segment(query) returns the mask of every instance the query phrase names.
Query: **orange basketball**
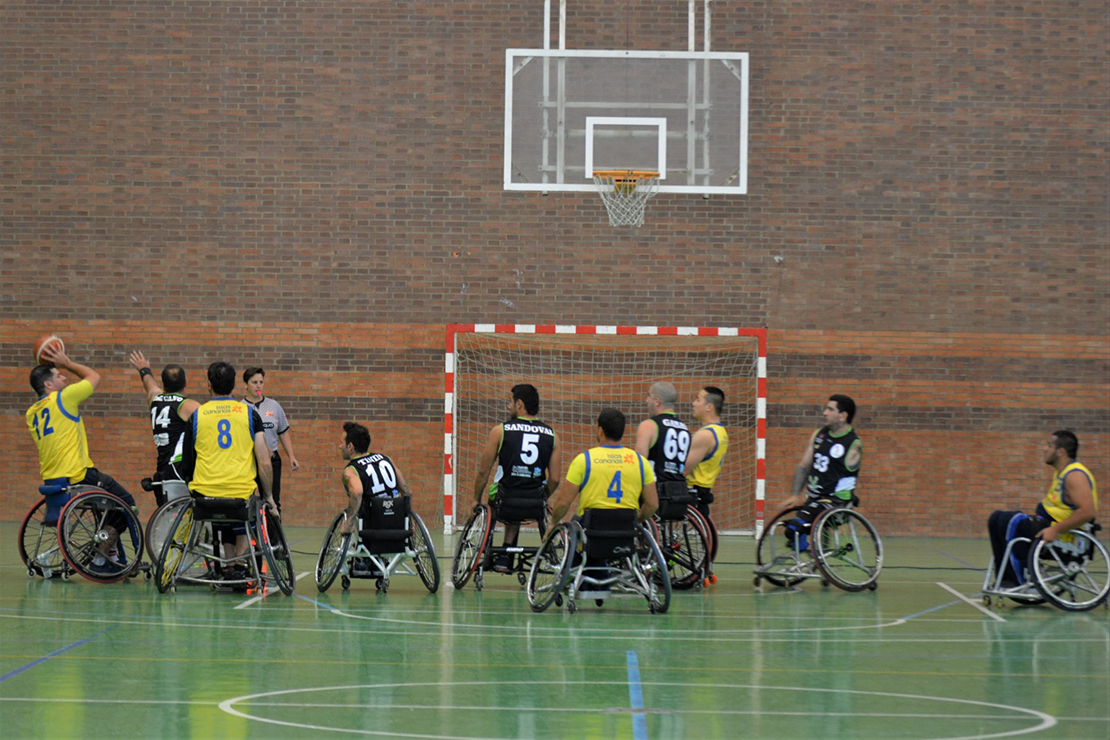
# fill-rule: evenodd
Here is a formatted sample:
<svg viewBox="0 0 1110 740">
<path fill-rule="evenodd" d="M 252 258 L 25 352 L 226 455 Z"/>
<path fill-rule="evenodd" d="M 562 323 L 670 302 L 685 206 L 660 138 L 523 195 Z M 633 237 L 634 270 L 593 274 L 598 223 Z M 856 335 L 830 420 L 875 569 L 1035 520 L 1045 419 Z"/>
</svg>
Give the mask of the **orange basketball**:
<svg viewBox="0 0 1110 740">
<path fill-rule="evenodd" d="M 65 348 L 63 340 L 57 336 L 52 334 L 41 337 L 36 344 L 34 348 L 34 356 L 36 361 L 40 364 L 46 364 L 49 362 L 41 357 L 43 350 L 48 346 L 55 346 L 59 351 L 64 352 Z"/>
</svg>

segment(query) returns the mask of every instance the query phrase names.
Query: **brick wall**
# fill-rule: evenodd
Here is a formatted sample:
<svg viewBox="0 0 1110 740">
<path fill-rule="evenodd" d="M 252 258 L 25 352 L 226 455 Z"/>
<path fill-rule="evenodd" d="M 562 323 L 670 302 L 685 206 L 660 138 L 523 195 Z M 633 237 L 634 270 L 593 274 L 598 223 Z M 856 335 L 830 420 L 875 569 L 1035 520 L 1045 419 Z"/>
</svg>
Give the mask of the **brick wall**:
<svg viewBox="0 0 1110 740">
<path fill-rule="evenodd" d="M 442 463 L 442 326 L 450 322 L 769 326 L 768 495 L 780 496 L 823 398 L 835 390 L 855 395 L 866 448 L 865 503 L 884 533 L 967 534 L 996 506 L 1029 506 L 1048 481 L 1036 446 L 1055 427 L 1074 428 L 1096 477 L 1110 482 L 1110 221 L 1107 216 L 1108 26 L 1104 3 L 1082 0 L 1058 7 L 995 2 L 830 4 L 811 0 L 713 4 L 713 48 L 752 53 L 749 195 L 737 198 L 660 195 L 640 230 L 610 228 L 596 196 L 508 193 L 500 189 L 505 47 L 541 46 L 542 2 L 87 2 L 11 1 L 0 4 L 0 414 L 0 519 L 18 519 L 34 497 L 36 455 L 24 427 L 30 345 L 49 330 L 64 335 L 75 357 L 106 374 L 101 390 L 84 408 L 95 462 L 134 488 L 152 462 L 142 396 L 125 354 L 141 347 L 155 363 L 181 362 L 199 391 L 204 366 L 215 358 L 267 366 L 267 388 L 290 412 L 302 471 L 287 475 L 290 516 L 320 524 L 339 504 L 335 440 L 343 419 L 364 419 L 419 492 L 422 511 L 436 506 Z M 570 1 L 567 31 L 570 47 L 684 49 L 687 3 Z"/>
</svg>

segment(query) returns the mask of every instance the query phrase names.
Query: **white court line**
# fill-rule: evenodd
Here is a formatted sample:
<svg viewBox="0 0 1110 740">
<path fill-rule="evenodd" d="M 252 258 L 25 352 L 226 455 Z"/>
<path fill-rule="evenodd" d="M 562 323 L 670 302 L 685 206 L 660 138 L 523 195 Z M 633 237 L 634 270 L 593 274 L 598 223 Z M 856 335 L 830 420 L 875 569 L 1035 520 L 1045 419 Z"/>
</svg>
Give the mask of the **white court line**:
<svg viewBox="0 0 1110 740">
<path fill-rule="evenodd" d="M 276 588 L 276 586 L 268 585 L 267 586 L 262 594 L 254 597 L 234 607 L 236 610 L 245 608 L 269 596 Z M 310 573 L 306 571 L 295 577 L 295 581 L 298 581 Z"/>
<path fill-rule="evenodd" d="M 983 613 L 999 622 L 1006 622 L 1006 620 L 1000 616 L 995 614 L 979 603 L 969 598 L 942 582 L 936 582 L 937 585 L 946 590 L 958 598 L 979 610 Z"/>
</svg>

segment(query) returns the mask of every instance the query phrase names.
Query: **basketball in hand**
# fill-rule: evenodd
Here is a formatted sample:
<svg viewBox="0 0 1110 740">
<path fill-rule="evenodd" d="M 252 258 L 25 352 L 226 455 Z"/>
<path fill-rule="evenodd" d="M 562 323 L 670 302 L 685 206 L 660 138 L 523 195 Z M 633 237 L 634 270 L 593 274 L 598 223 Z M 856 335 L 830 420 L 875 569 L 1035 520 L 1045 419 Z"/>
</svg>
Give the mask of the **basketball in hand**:
<svg viewBox="0 0 1110 740">
<path fill-rule="evenodd" d="M 42 357 L 43 351 L 48 347 L 52 347 L 58 351 L 64 352 L 65 348 L 63 340 L 58 336 L 51 334 L 40 338 L 35 345 L 34 350 L 34 356 L 37 363 L 42 364 L 46 364 L 50 362 Z"/>
</svg>

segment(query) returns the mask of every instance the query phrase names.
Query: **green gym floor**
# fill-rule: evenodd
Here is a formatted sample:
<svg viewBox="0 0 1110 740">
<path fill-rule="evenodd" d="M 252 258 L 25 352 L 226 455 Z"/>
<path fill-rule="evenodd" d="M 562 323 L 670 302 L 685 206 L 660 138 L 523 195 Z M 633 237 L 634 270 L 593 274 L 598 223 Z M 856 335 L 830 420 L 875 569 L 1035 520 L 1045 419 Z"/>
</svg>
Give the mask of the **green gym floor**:
<svg viewBox="0 0 1110 740">
<path fill-rule="evenodd" d="M 959 598 L 977 594 L 988 552 L 986 541 L 886 538 L 886 563 L 877 592 L 849 593 L 808 580 L 795 589 L 753 588 L 753 539 L 723 537 L 717 567 L 718 583 L 705 591 L 675 592 L 669 613 L 651 616 L 643 599 L 611 599 L 600 610 L 588 601 L 573 616 L 564 608 L 533 615 L 515 577 L 489 573 L 483 591 L 453 589 L 448 578 L 453 539 L 434 536 L 444 577 L 439 593 L 431 596 L 416 577 L 394 577 L 389 594 L 376 594 L 372 581 L 356 580 L 348 593 L 338 583 L 319 594 L 311 576 L 324 529 L 293 528 L 287 533 L 300 577 L 294 595 L 258 597 L 189 586 L 163 596 L 143 578 L 113 585 L 28 579 L 16 551 L 17 523 L 3 523 L 0 562 L 0 735 L 4 738 L 297 738 L 339 735 L 411 738 L 889 738 L 1110 738 L 1110 620 L 1106 609 L 1067 614 L 1049 606 L 986 608 Z"/>
</svg>

